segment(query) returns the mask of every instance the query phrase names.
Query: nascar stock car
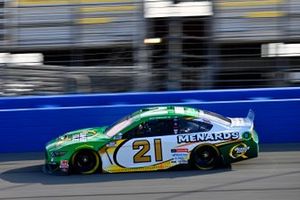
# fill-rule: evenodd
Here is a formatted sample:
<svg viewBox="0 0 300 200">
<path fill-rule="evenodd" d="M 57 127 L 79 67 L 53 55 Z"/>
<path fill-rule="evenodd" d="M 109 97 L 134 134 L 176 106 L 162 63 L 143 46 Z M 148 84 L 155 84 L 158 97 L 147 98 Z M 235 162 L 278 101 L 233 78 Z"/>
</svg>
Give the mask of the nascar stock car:
<svg viewBox="0 0 300 200">
<path fill-rule="evenodd" d="M 228 118 L 212 112 L 187 107 L 171 106 L 163 106 L 161 107 L 155 107 L 145 108 L 125 117 L 111 126 L 83 129 L 69 132 L 51 141 L 46 145 L 45 160 L 45 165 L 44 169 L 49 173 L 58 172 L 68 173 L 91 174 L 97 172 L 111 173 L 120 172 L 132 172 L 162 170 L 184 165 L 190 165 L 199 169 L 210 169 L 247 159 L 257 157 L 258 153 L 258 137 L 253 127 L 254 114 L 250 109 L 247 118 Z"/>
</svg>

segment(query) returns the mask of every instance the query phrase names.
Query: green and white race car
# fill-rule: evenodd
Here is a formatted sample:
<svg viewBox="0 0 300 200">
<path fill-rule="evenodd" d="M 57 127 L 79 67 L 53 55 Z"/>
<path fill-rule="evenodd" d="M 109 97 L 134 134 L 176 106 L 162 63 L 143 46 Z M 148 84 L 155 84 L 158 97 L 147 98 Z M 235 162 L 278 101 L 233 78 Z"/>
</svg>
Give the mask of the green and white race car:
<svg viewBox="0 0 300 200">
<path fill-rule="evenodd" d="M 127 116 L 109 127 L 88 128 L 69 132 L 51 141 L 46 145 L 45 160 L 45 170 L 51 173 L 56 172 L 90 174 L 97 172 L 111 173 L 120 172 L 132 172 L 162 170 L 171 168 L 181 165 L 190 165 L 200 169 L 212 169 L 224 165 L 228 165 L 234 162 L 256 157 L 258 156 L 258 137 L 253 127 L 254 113 L 250 110 L 246 118 L 228 118 L 212 112 L 188 107 L 170 106 L 163 106 L 161 107 L 153 107 L 142 109 L 132 114 Z"/>
</svg>

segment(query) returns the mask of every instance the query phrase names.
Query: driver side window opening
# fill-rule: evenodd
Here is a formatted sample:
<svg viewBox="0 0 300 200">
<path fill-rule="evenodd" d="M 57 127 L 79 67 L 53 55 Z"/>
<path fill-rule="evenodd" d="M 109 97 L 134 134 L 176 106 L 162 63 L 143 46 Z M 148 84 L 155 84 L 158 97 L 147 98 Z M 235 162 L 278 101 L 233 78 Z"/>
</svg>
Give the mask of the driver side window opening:
<svg viewBox="0 0 300 200">
<path fill-rule="evenodd" d="M 174 119 L 154 119 L 142 123 L 137 126 L 134 128 L 123 134 L 123 139 L 127 139 L 143 137 L 163 136 L 166 135 L 173 135 L 174 133 Z"/>
</svg>

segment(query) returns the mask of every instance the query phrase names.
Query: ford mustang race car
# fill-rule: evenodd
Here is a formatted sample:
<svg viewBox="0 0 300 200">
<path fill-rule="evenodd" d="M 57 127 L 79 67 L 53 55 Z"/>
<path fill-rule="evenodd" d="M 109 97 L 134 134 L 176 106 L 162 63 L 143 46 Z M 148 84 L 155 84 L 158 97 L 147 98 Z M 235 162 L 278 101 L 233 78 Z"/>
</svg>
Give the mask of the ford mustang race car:
<svg viewBox="0 0 300 200">
<path fill-rule="evenodd" d="M 69 132 L 51 141 L 46 145 L 45 160 L 45 170 L 50 173 L 56 172 L 70 173 L 91 174 L 97 172 L 111 173 L 120 172 L 132 172 L 162 170 L 172 168 L 176 166 L 189 165 L 197 168 L 206 170 L 215 168 L 219 166 L 230 165 L 231 163 L 251 158 L 257 157 L 258 153 L 258 137 L 253 127 L 254 113 L 250 110 L 246 118 L 228 118 L 212 112 L 187 107 L 171 106 L 163 106 L 161 107 L 153 107 L 142 109 L 124 118 L 110 126 L 83 129 Z"/>
</svg>

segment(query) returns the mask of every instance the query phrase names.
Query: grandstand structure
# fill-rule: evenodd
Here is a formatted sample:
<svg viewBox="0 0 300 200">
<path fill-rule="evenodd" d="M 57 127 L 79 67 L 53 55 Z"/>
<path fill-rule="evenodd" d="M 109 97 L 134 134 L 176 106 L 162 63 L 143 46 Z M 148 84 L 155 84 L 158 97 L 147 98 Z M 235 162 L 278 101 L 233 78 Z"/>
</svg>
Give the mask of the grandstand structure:
<svg viewBox="0 0 300 200">
<path fill-rule="evenodd" d="M 181 90 L 200 89 L 293 86 L 299 84 L 300 78 L 300 33 L 300 2 L 296 0 L 0 0 L 0 96 L 17 95 L 105 92 Z"/>
</svg>

